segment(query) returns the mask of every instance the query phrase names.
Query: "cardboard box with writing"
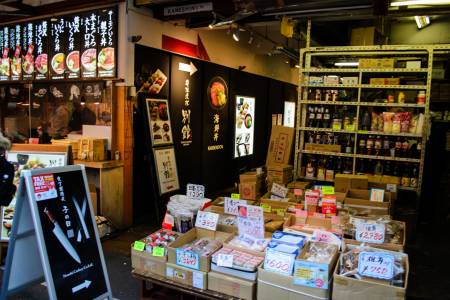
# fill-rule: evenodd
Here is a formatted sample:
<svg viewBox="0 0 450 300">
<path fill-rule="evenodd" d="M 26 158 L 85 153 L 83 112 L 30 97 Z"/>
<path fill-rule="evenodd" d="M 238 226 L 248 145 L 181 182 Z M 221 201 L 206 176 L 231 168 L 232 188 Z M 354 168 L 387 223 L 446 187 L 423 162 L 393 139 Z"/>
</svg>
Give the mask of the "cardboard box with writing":
<svg viewBox="0 0 450 300">
<path fill-rule="evenodd" d="M 344 193 L 348 191 L 350 189 L 367 189 L 368 187 L 368 177 L 365 175 L 360 175 L 340 174 L 336 174 L 335 179 L 335 192 L 339 192 Z"/>
<path fill-rule="evenodd" d="M 322 289 L 299 285 L 294 284 L 294 277 L 282 275 L 274 272 L 266 271 L 261 266 L 258 270 L 258 277 L 257 300 L 275 300 L 273 299 L 281 300 L 306 300 L 329 299 L 330 291 L 329 289 Z"/>
<path fill-rule="evenodd" d="M 240 175 L 239 177 L 240 183 L 251 183 L 264 182 L 265 174 L 264 172 L 263 172 L 259 174 L 255 171 L 250 171 L 252 172 L 246 172 Z"/>
<path fill-rule="evenodd" d="M 306 143 L 305 143 L 305 150 L 319 151 L 328 152 L 337 152 L 335 153 L 341 152 L 341 145 L 327 144 Z"/>
<path fill-rule="evenodd" d="M 343 222 L 340 218 L 338 219 L 325 218 L 312 216 L 301 217 L 303 216 L 297 216 L 290 214 L 288 219 L 286 219 L 283 227 L 283 231 L 295 233 L 311 235 L 315 229 L 320 229 L 332 232 L 342 237 L 342 231 L 340 228 L 342 222 Z"/>
<path fill-rule="evenodd" d="M 355 209 L 359 214 L 376 215 L 389 215 L 390 213 L 391 196 L 389 192 L 384 192 L 384 201 L 382 202 L 370 201 L 370 190 L 353 189 L 349 189 L 347 193 L 346 197 L 344 201 L 344 207 Z"/>
<path fill-rule="evenodd" d="M 269 144 L 267 157 L 266 161 L 266 165 L 269 166 L 275 164 L 289 164 L 291 155 L 295 131 L 294 128 L 287 127 L 281 126 L 272 126 L 272 130 L 270 139 Z"/>
<path fill-rule="evenodd" d="M 288 183 L 292 181 L 293 177 L 293 167 L 292 165 L 282 164 L 274 164 L 266 166 L 268 170 L 267 173 L 267 181 L 271 183 L 287 184 Z"/>
<path fill-rule="evenodd" d="M 161 257 L 156 257 L 152 255 L 152 253 L 144 251 L 138 251 L 134 249 L 134 242 L 131 246 L 131 257 L 132 267 L 136 273 L 142 275 L 146 276 L 150 276 L 154 274 L 164 277 L 166 276 L 166 268 L 167 256 Z"/>
<path fill-rule="evenodd" d="M 235 229 L 231 227 L 227 226 L 217 225 L 217 231 L 213 231 L 200 228 L 193 228 L 171 243 L 168 247 L 168 262 L 172 264 L 178 264 L 177 259 L 177 248 L 181 248 L 185 245 L 194 241 L 201 238 L 205 238 L 216 239 L 224 243 L 231 239 L 235 234 Z M 211 258 L 211 254 L 207 256 L 199 256 L 198 268 L 196 269 L 206 273 L 210 270 Z"/>
<path fill-rule="evenodd" d="M 387 284 L 380 280 L 370 279 L 364 278 L 360 280 L 340 275 L 339 276 L 340 260 L 337 264 L 333 276 L 333 285 L 332 300 L 358 300 L 362 299 L 367 300 L 375 300 L 384 299 L 401 300 L 406 299 L 406 292 L 408 283 L 409 267 L 408 256 L 405 254 L 404 264 L 405 268 L 405 282 L 404 287 L 398 287 Z"/>
<path fill-rule="evenodd" d="M 256 282 L 241 279 L 223 274 L 214 272 L 208 272 L 208 289 L 214 291 L 234 297 L 247 300 L 251 300 L 255 298 L 256 290 Z"/>
<path fill-rule="evenodd" d="M 208 281 L 207 272 L 197 271 L 199 270 L 194 270 L 179 266 L 171 263 L 167 263 L 166 270 L 166 278 L 174 281 L 175 282 L 179 283 L 196 288 L 206 290 L 208 286 Z"/>
<path fill-rule="evenodd" d="M 263 184 L 260 182 L 254 182 L 256 183 L 248 182 L 241 183 L 239 185 L 239 191 L 240 197 L 241 199 L 250 200 L 254 200 L 258 199 L 261 195 L 261 192 Z"/>
</svg>

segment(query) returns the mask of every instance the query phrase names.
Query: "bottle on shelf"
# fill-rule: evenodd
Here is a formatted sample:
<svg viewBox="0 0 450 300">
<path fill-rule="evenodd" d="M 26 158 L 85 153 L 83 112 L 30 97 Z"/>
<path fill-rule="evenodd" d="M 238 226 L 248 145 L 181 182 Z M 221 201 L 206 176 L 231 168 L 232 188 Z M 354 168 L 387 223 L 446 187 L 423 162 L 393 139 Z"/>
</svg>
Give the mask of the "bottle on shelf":
<svg viewBox="0 0 450 300">
<path fill-rule="evenodd" d="M 383 166 L 381 162 L 381 161 L 378 160 L 374 168 L 374 174 L 377 175 L 383 175 Z"/>
<path fill-rule="evenodd" d="M 363 135 L 362 135 L 359 141 L 359 145 L 358 149 L 360 149 L 357 151 L 361 154 L 365 154 L 366 152 L 366 137 Z"/>
<path fill-rule="evenodd" d="M 314 177 L 316 172 L 315 167 L 315 158 L 313 156 L 309 156 L 307 159 L 306 170 L 305 177 L 312 178 Z"/>
<path fill-rule="evenodd" d="M 414 188 L 416 188 L 418 185 L 418 179 L 419 169 L 417 164 L 414 164 L 413 168 L 412 169 L 410 182 L 410 186 Z"/>
<path fill-rule="evenodd" d="M 392 169 L 391 162 L 389 161 L 387 161 L 384 166 L 383 171 L 383 175 L 386 175 L 391 176 L 392 174 Z"/>
<path fill-rule="evenodd" d="M 382 154 L 382 140 L 381 136 L 377 136 L 374 143 L 374 154 L 377 156 L 381 156 Z"/>
<path fill-rule="evenodd" d="M 351 135 L 347 135 L 346 140 L 345 149 L 345 153 L 350 154 L 354 153 L 353 152 L 353 142 L 352 137 Z"/>
<path fill-rule="evenodd" d="M 314 133 L 312 132 L 308 132 L 308 143 L 313 143 L 315 142 L 314 137 Z"/>
<path fill-rule="evenodd" d="M 404 138 L 403 143 L 402 141 L 401 156 L 402 157 L 406 158 L 409 157 L 409 142 L 408 138 Z"/>
<path fill-rule="evenodd" d="M 421 157 L 422 145 L 421 141 L 418 141 L 412 145 L 410 149 L 411 156 L 412 158 L 416 158 L 420 159 Z"/>
<path fill-rule="evenodd" d="M 326 167 L 326 171 L 325 178 L 327 180 L 334 180 L 334 160 L 333 158 L 329 158 L 327 161 Z"/>
<path fill-rule="evenodd" d="M 363 159 L 361 159 L 359 165 L 359 167 L 357 173 L 359 175 L 363 175 L 368 173 L 366 161 Z"/>
<path fill-rule="evenodd" d="M 324 158 L 322 158 L 318 160 L 317 169 L 317 179 L 320 180 L 325 180 L 326 167 L 325 169 L 326 159 Z"/>
<path fill-rule="evenodd" d="M 386 156 L 390 156 L 390 140 L 386 135 L 383 140 L 383 152 L 382 150 L 383 154 L 382 155 Z"/>
<path fill-rule="evenodd" d="M 316 144 L 320 144 L 321 142 L 321 136 L 320 132 L 316 132 L 315 138 L 315 142 Z"/>
<path fill-rule="evenodd" d="M 330 112 L 328 107 L 326 107 L 323 114 L 323 120 L 322 122 L 323 128 L 330 128 Z"/>
<path fill-rule="evenodd" d="M 395 153 L 394 157 L 400 157 L 401 155 L 402 146 L 402 142 L 400 137 L 397 137 L 395 144 L 394 150 L 395 148 Z"/>
<path fill-rule="evenodd" d="M 315 111 L 316 117 L 316 123 L 315 127 L 320 128 L 322 128 L 322 124 L 323 110 L 324 109 L 323 106 L 318 106 L 320 107 L 315 107 L 318 109 Z"/>
<path fill-rule="evenodd" d="M 371 126 L 371 118 L 369 114 L 368 110 L 365 110 L 365 111 L 362 117 L 361 124 L 361 130 L 368 131 L 370 130 Z"/>
<path fill-rule="evenodd" d="M 352 163 L 352 159 L 350 158 L 346 158 L 344 165 L 343 172 L 345 174 L 352 174 L 352 167 L 353 169 Z"/>
<path fill-rule="evenodd" d="M 315 125 L 315 107 L 310 105 L 308 107 L 308 127 L 314 127 Z"/>
<path fill-rule="evenodd" d="M 411 183 L 410 167 L 407 163 L 403 168 L 403 170 L 401 180 L 401 185 L 407 187 L 409 187 Z"/>
<path fill-rule="evenodd" d="M 342 166 L 342 161 L 341 157 L 338 157 L 336 161 L 335 168 L 335 174 L 342 173 L 343 165 Z"/>
<path fill-rule="evenodd" d="M 321 99 L 321 91 L 320 89 L 316 89 L 315 92 L 315 99 L 316 101 L 320 101 Z"/>
<path fill-rule="evenodd" d="M 392 171 L 392 176 L 399 177 L 400 177 L 400 168 L 398 163 L 395 163 Z"/>
<path fill-rule="evenodd" d="M 369 155 L 373 155 L 374 141 L 374 139 L 372 135 L 369 135 L 367 140 L 366 143 L 366 154 Z"/>
</svg>

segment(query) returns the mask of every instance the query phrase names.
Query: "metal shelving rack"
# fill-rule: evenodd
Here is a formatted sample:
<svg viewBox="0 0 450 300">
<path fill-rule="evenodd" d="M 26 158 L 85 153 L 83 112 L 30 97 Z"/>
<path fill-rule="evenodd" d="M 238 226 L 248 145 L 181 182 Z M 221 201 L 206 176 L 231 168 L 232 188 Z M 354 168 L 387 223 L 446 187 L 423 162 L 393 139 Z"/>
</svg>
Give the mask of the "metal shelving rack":
<svg viewBox="0 0 450 300">
<path fill-rule="evenodd" d="M 299 178 L 306 179 L 299 175 L 302 165 L 302 154 L 347 157 L 353 158 L 353 174 L 356 174 L 356 159 L 371 159 L 415 163 L 419 163 L 419 175 L 417 188 L 397 186 L 400 189 L 414 191 L 420 194 L 421 190 L 426 144 L 430 123 L 429 106 L 430 102 L 433 56 L 440 53 L 447 53 L 450 49 L 450 44 L 441 44 L 437 45 L 391 45 L 369 46 L 321 47 L 308 47 L 300 50 L 299 89 L 297 108 L 297 122 L 295 147 L 294 174 L 295 179 Z M 425 120 L 421 135 L 408 133 L 388 133 L 359 130 L 356 123 L 354 131 L 342 130 L 334 130 L 330 128 L 315 128 L 306 126 L 307 114 L 307 105 L 320 105 L 339 106 L 343 105 L 356 107 L 356 120 L 360 121 L 360 107 L 382 107 L 413 108 L 420 109 L 424 114 Z M 365 155 L 357 153 L 358 136 L 368 134 L 407 137 L 422 139 L 422 149 L 420 159 Z M 354 60 L 361 57 L 382 58 L 386 56 L 395 57 L 408 57 L 416 58 L 420 56 L 427 60 L 427 67 L 411 69 L 401 68 L 372 69 L 352 68 L 315 68 L 311 66 L 314 56 L 319 57 L 343 57 Z M 354 140 L 353 153 L 339 153 L 304 150 L 305 140 L 305 134 L 309 131 L 353 134 Z M 380 103 L 366 102 L 360 98 L 364 89 L 416 90 L 426 91 L 426 104 L 394 103 Z M 386 75 L 404 75 L 419 74 L 426 77 L 426 85 L 374 85 L 362 83 L 363 75 L 377 74 L 382 73 Z M 357 101 L 320 101 L 308 99 L 308 91 L 311 88 L 357 89 Z M 305 83 L 305 76 L 316 74 L 331 75 L 352 75 L 359 78 L 358 84 L 313 84 Z M 326 182 L 332 182 L 332 180 L 319 180 Z M 311 180 L 317 180 L 317 178 L 307 178 Z"/>
</svg>

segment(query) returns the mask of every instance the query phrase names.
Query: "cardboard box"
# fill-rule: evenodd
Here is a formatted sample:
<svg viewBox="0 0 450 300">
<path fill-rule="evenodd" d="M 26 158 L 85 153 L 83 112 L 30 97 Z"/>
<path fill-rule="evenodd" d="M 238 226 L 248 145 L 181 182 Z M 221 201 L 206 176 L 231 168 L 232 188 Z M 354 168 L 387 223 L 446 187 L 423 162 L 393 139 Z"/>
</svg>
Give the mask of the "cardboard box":
<svg viewBox="0 0 450 300">
<path fill-rule="evenodd" d="M 386 78 L 371 78 L 370 77 L 369 84 L 374 85 L 384 85 L 386 84 L 385 79 Z"/>
<path fill-rule="evenodd" d="M 296 203 L 294 202 L 284 202 L 265 198 L 261 198 L 260 200 L 260 204 L 259 205 L 264 209 L 262 210 L 266 213 L 278 214 L 276 215 L 284 216 L 288 211 L 289 207 L 295 208 Z"/>
<path fill-rule="evenodd" d="M 156 257 L 152 255 L 152 253 L 144 251 L 138 251 L 133 248 L 134 242 L 131 246 L 131 259 L 132 267 L 136 273 L 142 275 L 147 276 L 151 276 L 151 274 L 155 274 L 164 277 L 166 276 L 166 267 L 167 257 Z"/>
<path fill-rule="evenodd" d="M 311 182 L 309 181 L 296 181 L 287 184 L 287 187 L 292 190 L 297 189 L 305 190 L 309 188 L 311 186 Z"/>
<path fill-rule="evenodd" d="M 313 216 L 301 217 L 290 214 L 288 219 L 286 219 L 283 227 L 283 231 L 289 232 L 296 233 L 311 235 L 315 229 L 319 228 L 327 231 L 331 231 L 339 235 L 342 235 L 342 231 L 340 228 L 341 223 L 333 223 L 332 218 L 322 218 Z M 343 222 L 340 219 L 339 222 Z"/>
<path fill-rule="evenodd" d="M 322 144 L 310 143 L 306 143 L 305 146 L 305 150 L 319 151 L 328 152 L 335 152 L 337 153 L 341 152 L 341 145 L 329 144 Z"/>
<path fill-rule="evenodd" d="M 234 297 L 247 300 L 251 300 L 255 298 L 256 292 L 256 282 L 245 280 L 215 272 L 208 272 L 208 289 L 214 291 Z"/>
<path fill-rule="evenodd" d="M 406 298 L 406 292 L 408 284 L 409 268 L 408 256 L 406 254 L 405 265 L 405 287 L 400 287 L 392 286 L 384 283 L 380 280 L 361 280 L 339 275 L 338 272 L 340 266 L 339 259 L 333 276 L 333 289 L 332 296 L 333 300 L 358 300 L 362 299 L 367 300 L 372 300 L 387 299 L 398 300 Z"/>
<path fill-rule="evenodd" d="M 217 225 L 218 230 L 225 230 L 223 231 L 212 231 L 200 228 L 193 228 L 187 232 L 171 243 L 168 247 L 168 262 L 172 264 L 177 265 L 177 248 L 180 248 L 189 243 L 197 239 L 201 238 L 205 238 L 218 239 L 223 243 L 228 241 L 234 236 L 235 232 L 232 228 L 219 225 Z M 197 269 L 203 272 L 207 272 L 210 270 L 211 258 L 211 254 L 207 256 L 200 256 Z M 227 232 L 223 232 L 226 230 Z"/>
<path fill-rule="evenodd" d="M 406 68 L 409 69 L 416 69 L 421 68 L 421 61 L 419 60 L 417 61 L 406 61 Z"/>
<path fill-rule="evenodd" d="M 387 58 L 379 58 L 375 59 L 369 58 L 371 59 L 362 58 L 364 59 L 359 59 L 359 68 L 366 69 L 373 69 L 390 68 L 394 68 L 396 60 L 395 59 Z"/>
<path fill-rule="evenodd" d="M 339 254 L 339 247 L 335 245 L 335 250 L 331 258 L 329 263 L 323 263 L 308 261 L 304 259 L 309 250 L 313 243 L 321 244 L 326 245 L 325 243 L 319 242 L 308 242 L 302 250 L 300 254 L 297 258 L 295 262 L 294 269 L 294 283 L 315 288 L 328 289 L 332 288 L 327 284 L 332 280 L 333 273 Z"/>
<path fill-rule="evenodd" d="M 390 211 L 391 197 L 389 192 L 385 192 L 384 201 L 380 202 L 370 201 L 370 190 L 350 189 L 347 193 L 346 197 L 344 201 L 344 207 L 348 207 L 357 210 L 359 213 L 371 215 L 389 215 Z"/>
<path fill-rule="evenodd" d="M 239 190 L 240 198 L 243 199 L 254 200 L 258 199 L 261 195 L 262 185 L 262 183 L 258 182 L 253 183 L 249 182 L 239 183 Z"/>
<path fill-rule="evenodd" d="M 342 77 L 342 84 L 347 85 L 355 85 L 359 83 L 359 77 L 355 76 L 351 76 L 353 77 Z"/>
<path fill-rule="evenodd" d="M 335 179 L 335 192 L 345 193 L 346 192 L 350 189 L 367 189 L 368 187 L 368 177 L 365 175 L 358 175 L 340 174 L 336 174 Z"/>
<path fill-rule="evenodd" d="M 295 132 L 294 128 L 281 126 L 272 126 L 272 130 L 269 144 L 267 157 L 266 161 L 266 165 L 269 166 L 276 164 L 289 164 L 291 155 Z"/>
<path fill-rule="evenodd" d="M 306 300 L 329 299 L 330 293 L 330 289 L 321 289 L 298 285 L 294 285 L 294 276 L 286 276 L 276 273 L 264 270 L 263 268 L 258 268 L 258 277 L 257 300 L 272 300 L 276 299 L 281 300 Z"/>
<path fill-rule="evenodd" d="M 82 160 L 97 161 L 102 161 L 107 159 L 107 149 L 108 139 L 85 138 L 81 138 L 79 142 L 79 146 L 78 159 Z"/>
<path fill-rule="evenodd" d="M 253 183 L 264 182 L 265 175 L 264 172 L 257 174 L 257 172 L 253 172 L 246 172 L 242 174 L 240 174 L 239 179 L 240 179 L 240 183 Z"/>
<path fill-rule="evenodd" d="M 271 165 L 268 165 L 267 168 L 268 169 L 267 174 L 267 180 L 269 183 L 269 185 L 274 182 L 282 184 L 286 184 L 292 181 L 293 177 L 293 167 L 292 165 L 284 164 L 275 164 Z"/>
<path fill-rule="evenodd" d="M 196 288 L 202 289 L 206 290 L 208 286 L 208 281 L 207 272 L 198 271 L 182 267 L 171 263 L 167 263 L 166 270 L 166 278 L 182 284 Z"/>
<path fill-rule="evenodd" d="M 383 44 L 383 39 L 381 33 L 373 26 L 369 27 L 361 27 L 352 29 L 351 34 L 350 46 L 359 46 L 376 45 Z"/>
</svg>

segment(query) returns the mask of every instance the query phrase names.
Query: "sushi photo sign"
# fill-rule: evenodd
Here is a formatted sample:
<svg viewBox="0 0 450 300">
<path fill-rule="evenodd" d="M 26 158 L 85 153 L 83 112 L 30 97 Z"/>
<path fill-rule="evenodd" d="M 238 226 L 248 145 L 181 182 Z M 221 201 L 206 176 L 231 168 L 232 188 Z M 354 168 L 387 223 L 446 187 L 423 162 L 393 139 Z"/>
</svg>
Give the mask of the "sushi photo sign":
<svg viewBox="0 0 450 300">
<path fill-rule="evenodd" d="M 235 135 L 234 154 L 234 158 L 237 158 L 246 156 L 253 155 L 254 145 L 255 112 L 255 97 L 236 96 L 235 119 Z"/>
<path fill-rule="evenodd" d="M 21 178 L 17 195 L 16 215 L 13 222 L 7 257 L 3 277 L 0 299 L 6 299 L 13 293 L 17 292 L 31 284 L 45 280 L 48 291 L 49 299 L 113 299 L 108 274 L 96 224 L 85 171 L 84 166 L 65 166 L 52 168 L 25 170 Z"/>
<path fill-rule="evenodd" d="M 44 79 L 58 80 L 84 78 L 112 78 L 116 76 L 117 23 L 118 19 L 116 6 L 107 8 L 53 17 L 49 19 L 43 19 L 32 22 L 0 26 L 0 81 L 15 81 L 19 80 Z"/>
</svg>

